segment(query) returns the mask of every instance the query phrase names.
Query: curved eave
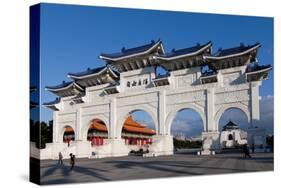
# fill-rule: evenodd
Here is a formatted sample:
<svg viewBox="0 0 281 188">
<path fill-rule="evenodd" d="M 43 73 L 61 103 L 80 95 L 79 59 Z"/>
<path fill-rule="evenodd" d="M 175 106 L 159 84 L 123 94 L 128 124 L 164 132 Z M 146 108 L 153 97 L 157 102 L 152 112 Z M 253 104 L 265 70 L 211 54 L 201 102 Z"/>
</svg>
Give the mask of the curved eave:
<svg viewBox="0 0 281 188">
<path fill-rule="evenodd" d="M 255 50 L 260 47 L 261 47 L 261 44 L 256 44 L 258 45 L 254 46 L 251 48 L 242 52 L 229 55 L 223 56 L 209 56 L 203 55 L 203 58 L 207 60 L 209 59 L 210 60 L 219 60 L 229 58 L 240 56 L 244 55 L 251 52 L 251 51 Z"/>
<path fill-rule="evenodd" d="M 98 76 L 107 71 L 109 71 L 114 78 L 118 79 L 120 77 L 109 67 L 103 67 L 105 68 L 99 71 L 100 72 L 85 75 L 81 76 L 78 76 L 70 73 L 69 72 L 68 77 L 74 80 L 78 80 L 85 79 L 92 77 Z"/>
<path fill-rule="evenodd" d="M 161 49 L 164 54 L 165 52 L 161 41 L 159 41 L 152 46 L 152 47 L 145 51 L 141 52 L 128 55 L 115 58 L 108 57 L 103 55 L 100 55 L 99 58 L 104 60 L 111 61 L 118 61 L 129 58 L 137 56 L 139 56 L 147 54 L 153 50 L 157 47 L 160 46 Z"/>
<path fill-rule="evenodd" d="M 47 91 L 56 92 L 63 91 L 68 89 L 74 86 L 74 88 L 75 86 L 78 90 L 83 91 L 83 88 L 79 86 L 79 85 L 74 82 L 73 82 L 68 85 L 64 87 L 56 88 L 54 88 L 46 86 L 45 88 Z"/>
<path fill-rule="evenodd" d="M 176 56 L 170 57 L 154 56 L 152 57 L 155 59 L 168 61 L 173 60 L 184 58 L 191 57 L 196 55 L 204 51 L 212 46 L 212 43 L 210 43 L 200 49 L 194 52 L 186 54 Z"/>
<path fill-rule="evenodd" d="M 57 99 L 51 102 L 43 103 L 43 106 L 54 110 L 60 110 L 55 106 L 60 103 L 61 99 L 60 101 L 60 98 L 57 98 Z"/>
<path fill-rule="evenodd" d="M 58 110 L 56 111 L 60 110 L 55 106 L 58 104 L 59 104 L 60 100 L 55 100 L 55 101 L 47 103 L 44 103 L 43 106 L 47 108 L 49 108 L 53 110 Z"/>
<path fill-rule="evenodd" d="M 273 67 L 269 67 L 267 68 L 255 71 L 250 72 L 246 72 L 246 75 L 250 75 L 257 74 L 270 71 L 272 68 Z"/>
<path fill-rule="evenodd" d="M 43 105 L 47 108 L 49 108 L 56 111 L 60 111 L 59 110 L 56 106 L 57 105 Z"/>
</svg>

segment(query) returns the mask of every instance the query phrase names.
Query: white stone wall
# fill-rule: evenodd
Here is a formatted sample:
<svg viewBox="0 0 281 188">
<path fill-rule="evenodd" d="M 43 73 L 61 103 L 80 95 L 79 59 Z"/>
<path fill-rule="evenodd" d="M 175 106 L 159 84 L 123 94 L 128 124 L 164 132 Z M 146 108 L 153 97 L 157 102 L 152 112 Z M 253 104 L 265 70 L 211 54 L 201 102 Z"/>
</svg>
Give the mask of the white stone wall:
<svg viewBox="0 0 281 188">
<path fill-rule="evenodd" d="M 91 87 L 86 89 L 85 103 L 79 104 L 71 104 L 70 98 L 63 98 L 59 105 L 60 111 L 54 113 L 54 138 L 52 148 L 54 152 L 46 152 L 50 154 L 49 158 L 54 158 L 60 150 L 65 150 L 64 146 L 60 146 L 62 143 L 63 130 L 65 126 L 71 126 L 75 132 L 75 146 L 73 146 L 77 157 L 81 157 L 90 156 L 94 150 L 99 150 L 98 154 L 94 157 L 116 156 L 127 155 L 128 149 L 121 140 L 121 133 L 123 124 L 129 113 L 138 110 L 144 110 L 150 115 L 154 122 L 157 134 L 154 139 L 156 143 L 150 148 L 153 153 L 171 154 L 173 150 L 170 132 L 172 122 L 175 117 L 177 112 L 183 109 L 189 108 L 198 112 L 203 121 L 204 129 L 202 136 L 203 140 L 207 138 L 212 141 L 210 149 L 219 149 L 219 134 L 218 123 L 220 118 L 224 111 L 230 108 L 238 108 L 244 112 L 252 126 L 258 125 L 259 117 L 259 87 L 262 83 L 247 83 L 245 76 L 245 67 L 239 67 L 220 70 L 218 74 L 218 83 L 200 84 L 199 78 L 201 77 L 200 67 L 175 71 L 170 73 L 171 84 L 167 86 L 153 87 L 151 82 L 155 75 L 155 70 L 152 66 L 148 68 L 121 73 L 120 78 L 120 93 L 107 95 L 102 90 L 108 84 Z M 89 148 L 89 144 L 86 139 L 88 129 L 92 119 L 100 119 L 105 122 L 108 130 L 109 137 L 107 145 L 99 148 Z M 128 87 L 127 82 L 137 81 L 141 80 L 142 84 Z M 148 79 L 148 84 L 143 84 L 144 79 Z"/>
</svg>

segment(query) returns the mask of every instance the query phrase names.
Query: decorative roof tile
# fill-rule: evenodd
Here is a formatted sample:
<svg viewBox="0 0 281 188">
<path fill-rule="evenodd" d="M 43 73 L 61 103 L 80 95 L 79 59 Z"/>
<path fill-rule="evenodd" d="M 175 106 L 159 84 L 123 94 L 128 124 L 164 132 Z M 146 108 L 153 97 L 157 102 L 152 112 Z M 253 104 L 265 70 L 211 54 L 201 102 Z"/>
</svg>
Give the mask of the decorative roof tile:
<svg viewBox="0 0 281 188">
<path fill-rule="evenodd" d="M 186 48 L 175 50 L 176 49 L 172 49 L 172 51 L 168 53 L 162 55 L 158 55 L 158 57 L 170 58 L 175 57 L 191 54 L 193 54 L 208 46 L 211 46 L 212 44 L 210 40 L 209 42 L 206 42 L 208 43 L 202 45 L 198 43 L 194 46 Z"/>
<path fill-rule="evenodd" d="M 212 55 L 205 55 L 204 58 L 207 59 L 211 59 L 218 60 L 226 58 L 234 57 L 244 55 L 253 51 L 254 50 L 255 50 L 261 46 L 259 43 L 254 43 L 256 44 L 246 46 L 242 43 L 241 42 L 240 46 L 226 49 L 220 49 L 215 53 Z"/>
<path fill-rule="evenodd" d="M 77 73 L 68 73 L 69 76 L 72 77 L 70 76 L 80 77 L 84 76 L 98 73 L 107 67 L 105 66 L 101 66 L 103 67 L 93 68 L 94 69 L 89 68 L 85 71 L 84 71 Z"/>
<path fill-rule="evenodd" d="M 127 48 L 123 47 L 120 52 L 108 54 L 106 53 L 101 53 L 100 57 L 101 59 L 110 60 L 119 60 L 121 58 L 138 54 L 144 53 L 152 49 L 157 46 L 162 44 L 162 43 L 159 39 L 156 43 L 153 39 L 151 42 L 151 43 L 136 47 L 132 48 L 125 49 Z"/>
<path fill-rule="evenodd" d="M 255 47 L 261 45 L 258 43 L 251 45 L 246 46 L 242 43 L 241 42 L 240 46 L 226 49 L 219 49 L 213 56 L 219 57 L 226 56 L 239 53 L 244 52 Z"/>
<path fill-rule="evenodd" d="M 69 82 L 64 81 L 60 84 L 55 86 L 46 86 L 45 88 L 48 90 L 55 90 L 64 88 L 68 87 L 73 84 L 73 81 L 69 81 Z"/>
</svg>

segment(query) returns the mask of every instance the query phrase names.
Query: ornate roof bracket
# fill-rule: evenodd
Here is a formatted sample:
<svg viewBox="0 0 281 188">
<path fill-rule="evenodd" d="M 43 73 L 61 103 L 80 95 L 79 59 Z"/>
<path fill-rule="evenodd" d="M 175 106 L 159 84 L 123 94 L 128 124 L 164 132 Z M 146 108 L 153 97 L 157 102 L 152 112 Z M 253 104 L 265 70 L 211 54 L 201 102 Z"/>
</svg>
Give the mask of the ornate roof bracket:
<svg viewBox="0 0 281 188">
<path fill-rule="evenodd" d="M 208 71 L 208 73 L 204 73 L 200 76 L 200 80 L 201 84 L 205 84 L 217 82 L 218 81 L 217 74 L 216 72 L 209 73 Z"/>
</svg>

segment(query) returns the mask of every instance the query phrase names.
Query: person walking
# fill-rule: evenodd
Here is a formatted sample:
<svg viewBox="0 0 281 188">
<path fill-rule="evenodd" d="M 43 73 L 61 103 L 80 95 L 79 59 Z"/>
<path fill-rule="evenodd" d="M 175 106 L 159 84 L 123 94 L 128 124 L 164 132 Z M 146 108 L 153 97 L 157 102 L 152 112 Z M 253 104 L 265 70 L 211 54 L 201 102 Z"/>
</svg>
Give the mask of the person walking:
<svg viewBox="0 0 281 188">
<path fill-rule="evenodd" d="M 71 167 L 70 170 L 73 170 L 75 163 L 75 154 L 74 156 L 71 152 L 70 155 L 70 163 Z"/>
<path fill-rule="evenodd" d="M 252 158 L 250 154 L 249 149 L 247 145 L 248 144 L 244 144 L 242 150 L 243 148 L 244 158 L 250 157 L 248 158 Z"/>
<path fill-rule="evenodd" d="M 63 156 L 61 152 L 60 151 L 58 155 L 59 157 L 58 164 L 63 165 Z"/>
</svg>

